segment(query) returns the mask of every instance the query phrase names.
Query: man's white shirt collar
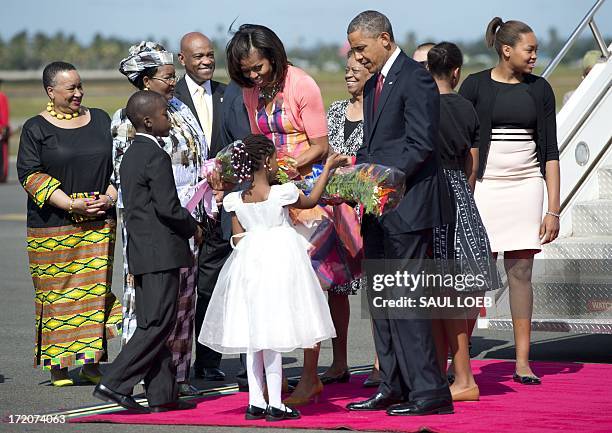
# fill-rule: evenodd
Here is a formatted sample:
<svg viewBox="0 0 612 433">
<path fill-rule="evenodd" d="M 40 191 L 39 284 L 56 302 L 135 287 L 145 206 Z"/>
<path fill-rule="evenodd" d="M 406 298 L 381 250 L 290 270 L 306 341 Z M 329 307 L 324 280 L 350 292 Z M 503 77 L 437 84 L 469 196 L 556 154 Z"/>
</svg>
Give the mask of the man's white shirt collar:
<svg viewBox="0 0 612 433">
<path fill-rule="evenodd" d="M 207 96 L 208 95 L 212 95 L 211 82 L 210 80 L 205 81 L 202 85 L 198 85 L 188 74 L 185 74 L 185 80 L 186 82 L 191 96 L 195 95 L 198 89 L 203 87 L 206 91 Z"/>
<path fill-rule="evenodd" d="M 401 51 L 398 45 L 396 48 L 391 56 L 387 61 L 381 70 L 381 73 L 386 80 L 386 78 L 393 64 L 399 55 Z"/>
</svg>

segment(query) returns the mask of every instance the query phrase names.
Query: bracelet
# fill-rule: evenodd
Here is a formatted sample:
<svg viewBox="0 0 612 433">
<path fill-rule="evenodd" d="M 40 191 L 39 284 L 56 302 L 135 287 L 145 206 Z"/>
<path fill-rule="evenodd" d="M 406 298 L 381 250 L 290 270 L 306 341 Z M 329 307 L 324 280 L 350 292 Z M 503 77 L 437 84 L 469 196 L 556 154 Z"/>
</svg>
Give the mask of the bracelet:
<svg viewBox="0 0 612 433">
<path fill-rule="evenodd" d="M 556 218 L 560 218 L 560 214 L 555 213 L 550 211 L 548 211 L 547 210 L 546 215 L 550 215 L 556 217 Z"/>
<path fill-rule="evenodd" d="M 74 198 L 71 198 L 69 206 L 69 210 L 68 211 L 69 213 L 73 213 Z"/>
<path fill-rule="evenodd" d="M 115 207 L 116 205 L 116 201 L 110 194 L 106 194 L 106 195 L 110 201 L 111 205 L 111 207 Z"/>
</svg>

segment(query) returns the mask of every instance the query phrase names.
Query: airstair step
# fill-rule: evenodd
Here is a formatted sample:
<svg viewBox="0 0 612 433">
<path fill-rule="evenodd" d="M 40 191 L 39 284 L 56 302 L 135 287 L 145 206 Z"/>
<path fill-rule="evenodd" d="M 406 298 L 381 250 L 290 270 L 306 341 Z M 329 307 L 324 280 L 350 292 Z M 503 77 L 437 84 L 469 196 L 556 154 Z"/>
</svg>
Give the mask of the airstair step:
<svg viewBox="0 0 612 433">
<path fill-rule="evenodd" d="M 604 199 L 612 199 L 612 166 L 607 166 L 599 169 L 598 172 L 598 178 L 599 198 Z"/>
<path fill-rule="evenodd" d="M 579 260 L 584 259 L 607 259 L 612 260 L 612 236 L 585 236 L 581 237 L 573 236 L 572 237 L 560 238 L 551 243 L 544 245 L 542 249 L 542 255 L 536 255 L 536 261 L 540 257 L 550 260 L 575 259 Z"/>
<path fill-rule="evenodd" d="M 597 200 L 577 203 L 573 209 L 572 220 L 572 228 L 574 236 L 608 236 L 612 235 L 612 200 L 605 200 L 601 199 Z"/>
</svg>

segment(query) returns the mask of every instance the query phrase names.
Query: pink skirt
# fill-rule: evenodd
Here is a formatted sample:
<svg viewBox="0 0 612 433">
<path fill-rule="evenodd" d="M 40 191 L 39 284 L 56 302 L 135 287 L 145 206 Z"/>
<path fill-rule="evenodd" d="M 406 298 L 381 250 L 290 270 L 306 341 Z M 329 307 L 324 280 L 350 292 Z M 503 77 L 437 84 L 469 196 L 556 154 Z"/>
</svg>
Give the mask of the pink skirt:
<svg viewBox="0 0 612 433">
<path fill-rule="evenodd" d="M 542 219 L 544 184 L 536 154 L 536 145 L 533 139 L 533 129 L 493 129 L 487 163 L 483 178 L 477 182 L 474 197 L 489 238 L 492 251 L 497 252 L 525 250 L 541 250 L 539 232 Z"/>
</svg>

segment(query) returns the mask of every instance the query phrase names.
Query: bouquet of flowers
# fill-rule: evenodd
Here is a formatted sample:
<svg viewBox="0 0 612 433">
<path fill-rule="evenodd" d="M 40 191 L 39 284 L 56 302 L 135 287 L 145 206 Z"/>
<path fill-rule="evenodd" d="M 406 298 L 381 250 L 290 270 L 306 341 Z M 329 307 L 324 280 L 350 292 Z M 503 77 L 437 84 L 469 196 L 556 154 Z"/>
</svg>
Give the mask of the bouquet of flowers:
<svg viewBox="0 0 612 433">
<path fill-rule="evenodd" d="M 405 193 L 405 175 L 401 170 L 376 164 L 359 164 L 354 166 L 342 167 L 335 170 L 325 188 L 322 199 L 325 204 L 337 204 L 345 202 L 354 203 L 360 203 L 363 208 L 364 213 L 380 216 L 398 205 Z M 304 180 L 295 182 L 299 189 L 309 194 L 322 169 L 320 165 L 313 168 L 313 176 L 308 176 Z"/>
<path fill-rule="evenodd" d="M 300 175 L 297 169 L 297 163 L 295 159 L 290 156 L 286 154 L 281 154 L 280 151 L 277 155 L 277 161 L 279 168 L 277 175 L 277 179 L 281 184 L 289 182 L 290 180 L 298 178 Z"/>
</svg>

